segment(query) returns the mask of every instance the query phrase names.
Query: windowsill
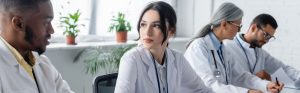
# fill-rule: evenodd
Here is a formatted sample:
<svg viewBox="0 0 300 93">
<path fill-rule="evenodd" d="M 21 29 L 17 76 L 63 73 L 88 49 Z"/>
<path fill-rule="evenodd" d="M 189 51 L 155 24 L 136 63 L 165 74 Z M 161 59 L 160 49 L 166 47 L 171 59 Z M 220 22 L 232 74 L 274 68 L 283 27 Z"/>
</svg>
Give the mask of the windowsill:
<svg viewBox="0 0 300 93">
<path fill-rule="evenodd" d="M 77 45 L 68 45 L 65 43 L 51 43 L 51 44 L 47 46 L 47 50 L 66 50 L 81 49 L 92 47 L 107 46 L 123 45 L 132 44 L 137 44 L 137 41 L 135 41 L 129 40 L 131 41 L 127 41 L 127 43 L 118 43 L 114 41 L 100 42 L 78 42 Z M 188 42 L 186 41 L 190 40 L 190 38 L 180 37 L 176 38 L 172 38 L 170 39 L 170 43 L 177 42 Z"/>
<path fill-rule="evenodd" d="M 127 41 L 127 43 L 123 43 L 111 42 L 80 42 L 75 45 L 68 45 L 65 43 L 53 43 L 48 46 L 47 45 L 47 50 L 67 50 L 78 49 L 82 49 L 91 47 L 106 46 L 122 45 L 131 44 L 137 44 L 137 42 L 135 41 Z"/>
</svg>

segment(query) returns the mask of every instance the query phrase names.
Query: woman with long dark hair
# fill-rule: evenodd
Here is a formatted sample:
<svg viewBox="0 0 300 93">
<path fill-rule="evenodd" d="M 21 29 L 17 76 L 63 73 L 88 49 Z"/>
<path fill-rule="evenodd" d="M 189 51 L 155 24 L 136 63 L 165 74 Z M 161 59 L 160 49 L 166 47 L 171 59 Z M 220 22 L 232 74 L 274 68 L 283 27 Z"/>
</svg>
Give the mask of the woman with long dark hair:
<svg viewBox="0 0 300 93">
<path fill-rule="evenodd" d="M 132 49 L 123 55 L 120 64 L 119 70 L 119 74 L 115 90 L 115 93 L 210 93 L 213 91 L 211 89 L 206 87 L 201 79 L 197 75 L 195 71 L 190 66 L 182 54 L 171 49 L 167 46 L 169 42 L 169 38 L 174 37 L 176 30 L 176 14 L 173 8 L 168 4 L 161 1 L 150 3 L 143 11 L 138 22 L 138 26 L 139 40 L 140 45 Z"/>
</svg>

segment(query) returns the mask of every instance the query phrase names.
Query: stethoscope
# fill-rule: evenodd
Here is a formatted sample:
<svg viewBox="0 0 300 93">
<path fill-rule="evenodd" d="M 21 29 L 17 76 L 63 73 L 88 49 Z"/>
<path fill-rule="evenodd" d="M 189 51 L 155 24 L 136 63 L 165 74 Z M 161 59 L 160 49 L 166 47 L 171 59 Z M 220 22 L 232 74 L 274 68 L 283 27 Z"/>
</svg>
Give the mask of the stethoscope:
<svg viewBox="0 0 300 93">
<path fill-rule="evenodd" d="M 164 93 L 168 93 L 168 84 L 167 71 L 168 73 L 167 68 L 167 63 L 166 50 L 163 57 L 163 60 L 166 62 L 163 64 L 166 64 L 166 86 L 164 87 L 163 86 L 163 91 Z M 153 64 L 155 68 L 156 76 L 158 85 L 159 93 L 161 93 L 160 81 L 158 80 L 160 80 L 157 69 L 155 61 L 154 56 L 152 56 Z M 166 91 L 165 88 L 165 87 L 166 87 Z"/>
<path fill-rule="evenodd" d="M 213 56 L 214 61 L 215 69 L 213 73 L 214 76 L 218 78 L 221 76 L 221 73 L 219 69 L 218 68 L 214 53 L 214 52 L 212 49 L 211 52 Z M 221 61 L 222 65 L 223 66 L 225 70 L 225 74 L 226 84 L 230 84 L 228 82 L 227 69 L 223 60 L 221 57 L 221 54 L 218 53 L 218 55 Z"/>
<path fill-rule="evenodd" d="M 221 63 L 225 70 L 225 76 L 227 86 L 229 83 L 228 82 L 227 69 L 225 63 L 223 59 L 224 57 L 220 55 L 224 55 L 222 54 L 222 46 L 221 48 L 222 45 L 220 47 L 220 51 L 221 53 L 220 53 L 217 51 L 219 57 L 221 61 Z M 214 53 L 214 50 L 211 50 L 211 52 L 213 56 L 215 68 L 214 72 L 213 70 L 213 75 L 218 78 L 221 77 L 221 72 L 218 68 L 216 60 Z M 210 35 L 211 40 L 213 40 L 211 36 Z M 222 44 L 222 42 L 220 43 Z"/>
<path fill-rule="evenodd" d="M 242 45 L 240 41 L 239 42 L 238 38 L 235 39 L 237 40 L 245 55 L 247 59 L 248 67 L 251 73 L 253 74 L 257 63 L 257 59 L 258 57 L 255 49 L 254 48 L 255 54 L 256 59 L 255 57 L 255 63 L 252 69 L 251 66 L 248 55 L 247 56 L 246 50 Z M 240 37 L 241 39 L 245 39 L 244 38 L 241 34 Z"/>
<path fill-rule="evenodd" d="M 215 51 L 211 50 L 212 56 L 213 54 L 214 63 L 216 70 L 212 73 L 215 75 L 213 76 L 220 77 L 221 74 L 219 70 L 218 69 L 215 57 L 214 52 Z"/>
</svg>

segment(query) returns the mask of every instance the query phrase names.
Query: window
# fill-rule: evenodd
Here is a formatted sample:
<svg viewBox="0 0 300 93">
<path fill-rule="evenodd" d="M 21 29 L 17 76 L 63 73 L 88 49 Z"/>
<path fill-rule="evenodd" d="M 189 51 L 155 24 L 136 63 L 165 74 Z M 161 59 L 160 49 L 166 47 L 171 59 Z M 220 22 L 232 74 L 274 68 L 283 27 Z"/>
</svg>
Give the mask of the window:
<svg viewBox="0 0 300 93">
<path fill-rule="evenodd" d="M 129 38 L 135 38 L 135 40 L 138 36 L 137 29 L 137 22 L 141 12 L 148 3 L 152 1 L 157 1 L 155 0 L 108 0 L 110 1 L 104 0 L 100 0 L 97 2 L 98 6 L 97 17 L 96 34 L 102 36 L 114 36 L 114 33 L 108 32 L 108 28 L 111 22 L 111 20 L 112 16 L 118 14 L 116 13 L 121 12 L 125 13 L 125 17 L 130 23 L 132 27 L 132 29 L 128 34 Z M 167 2 L 174 6 L 175 4 L 175 0 L 161 0 Z M 116 3 L 117 2 L 119 3 Z"/>
<path fill-rule="evenodd" d="M 90 35 L 95 38 L 96 37 L 98 41 L 100 36 L 100 38 L 103 38 L 101 40 L 107 39 L 112 40 L 114 39 L 114 35 L 115 33 L 108 32 L 109 24 L 110 26 L 112 16 L 118 14 L 116 13 L 121 12 L 125 13 L 125 17 L 130 23 L 132 27 L 132 29 L 128 34 L 128 38 L 131 39 L 136 39 L 138 36 L 137 29 L 137 22 L 139 17 L 142 10 L 148 3 L 152 1 L 157 1 L 155 0 L 84 0 L 86 1 L 78 0 L 52 0 L 52 2 L 54 10 L 55 17 L 52 23 L 55 30 L 54 39 L 56 35 L 62 37 L 63 29 L 59 27 L 59 22 L 60 12 L 62 15 L 66 15 L 67 13 L 74 12 L 78 9 L 80 10 L 82 14 L 79 23 L 85 25 L 85 27 L 80 28 L 80 32 L 79 36 L 83 36 Z M 175 9 L 176 5 L 176 0 L 160 0 L 170 3 Z M 93 40 L 91 39 L 84 39 L 87 40 Z"/>
<path fill-rule="evenodd" d="M 60 26 L 59 18 L 62 16 L 66 16 L 67 14 L 72 12 L 72 13 L 77 11 L 78 9 L 81 13 L 80 20 L 79 19 L 79 24 L 83 24 L 85 25 L 84 27 L 80 27 L 80 35 L 88 35 L 89 30 L 89 25 L 91 13 L 91 0 L 84 0 L 86 1 L 78 0 L 52 0 L 53 9 L 54 13 L 54 18 L 52 22 L 54 30 L 55 30 L 54 36 L 62 36 L 63 34 L 63 30 Z"/>
</svg>

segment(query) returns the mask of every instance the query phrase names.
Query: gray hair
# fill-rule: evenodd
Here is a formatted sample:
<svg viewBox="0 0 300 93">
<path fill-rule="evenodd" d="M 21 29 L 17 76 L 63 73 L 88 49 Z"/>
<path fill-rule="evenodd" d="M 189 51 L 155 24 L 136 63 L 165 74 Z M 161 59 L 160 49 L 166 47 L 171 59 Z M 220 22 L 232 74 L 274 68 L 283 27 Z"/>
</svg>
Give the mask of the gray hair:
<svg viewBox="0 0 300 93">
<path fill-rule="evenodd" d="M 212 28 L 220 26 L 220 25 L 223 20 L 228 21 L 236 21 L 240 19 L 242 19 L 243 15 L 243 11 L 238 7 L 232 3 L 229 2 L 223 3 L 217 10 L 212 17 L 209 24 L 205 25 L 199 32 L 197 32 L 196 36 L 189 41 L 187 45 L 187 48 L 191 42 L 196 39 L 202 37 L 206 36 L 208 33 L 212 31 Z"/>
</svg>

